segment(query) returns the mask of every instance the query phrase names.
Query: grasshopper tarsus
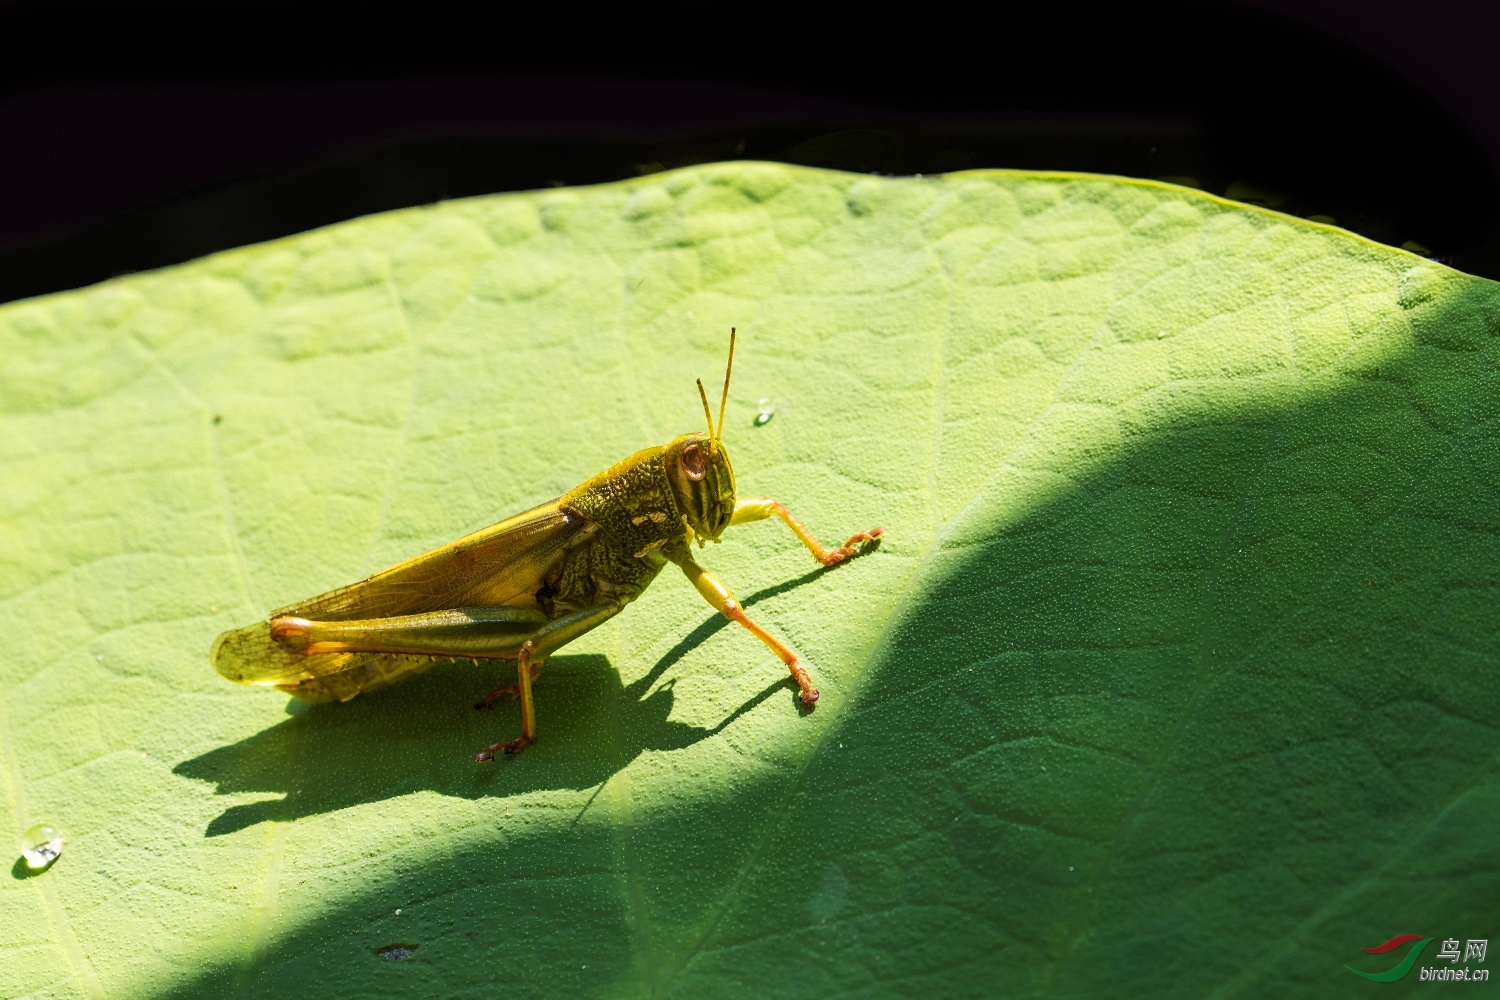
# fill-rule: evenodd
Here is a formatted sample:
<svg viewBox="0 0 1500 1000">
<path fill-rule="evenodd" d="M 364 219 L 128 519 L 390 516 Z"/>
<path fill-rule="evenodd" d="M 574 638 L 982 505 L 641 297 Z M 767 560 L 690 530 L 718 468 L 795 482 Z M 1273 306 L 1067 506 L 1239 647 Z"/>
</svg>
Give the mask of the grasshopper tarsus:
<svg viewBox="0 0 1500 1000">
<path fill-rule="evenodd" d="M 820 697 L 819 691 L 812 686 L 810 675 L 800 661 L 795 661 L 787 664 L 794 680 L 798 685 L 800 691 L 799 696 L 802 703 L 809 708 L 813 707 Z"/>
<path fill-rule="evenodd" d="M 883 527 L 876 527 L 852 536 L 841 547 L 828 551 L 818 560 L 826 567 L 830 568 L 856 556 L 865 554 L 877 548 L 884 533 Z"/>
</svg>

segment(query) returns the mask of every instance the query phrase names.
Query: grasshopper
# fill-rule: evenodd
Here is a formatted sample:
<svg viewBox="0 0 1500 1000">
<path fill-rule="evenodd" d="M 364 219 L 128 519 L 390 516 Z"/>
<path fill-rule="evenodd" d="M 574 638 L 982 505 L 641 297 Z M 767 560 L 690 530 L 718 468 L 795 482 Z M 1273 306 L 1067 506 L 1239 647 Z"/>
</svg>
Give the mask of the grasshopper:
<svg viewBox="0 0 1500 1000">
<path fill-rule="evenodd" d="M 355 583 L 273 612 L 268 620 L 220 634 L 210 654 L 216 670 L 231 681 L 275 688 L 312 702 L 346 701 L 428 669 L 439 657 L 516 661 L 518 683 L 490 690 L 474 707 L 485 710 L 502 694 L 519 698 L 522 735 L 487 746 L 474 755 L 479 763 L 522 750 L 537 738 L 532 686 L 546 657 L 611 618 L 642 593 L 668 562 L 677 565 L 709 605 L 751 632 L 784 662 L 809 707 L 820 697 L 804 665 L 787 645 L 749 618 L 729 589 L 692 557 L 691 542 L 718 541 L 727 527 L 778 516 L 822 565 L 831 568 L 879 541 L 882 527 L 856 534 L 838 548 L 825 549 L 785 506 L 773 499 L 737 499 L 733 466 L 721 440 L 736 338 L 732 329 L 717 427 L 701 379 L 696 382 L 709 428 L 634 453 L 560 497 Z"/>
</svg>

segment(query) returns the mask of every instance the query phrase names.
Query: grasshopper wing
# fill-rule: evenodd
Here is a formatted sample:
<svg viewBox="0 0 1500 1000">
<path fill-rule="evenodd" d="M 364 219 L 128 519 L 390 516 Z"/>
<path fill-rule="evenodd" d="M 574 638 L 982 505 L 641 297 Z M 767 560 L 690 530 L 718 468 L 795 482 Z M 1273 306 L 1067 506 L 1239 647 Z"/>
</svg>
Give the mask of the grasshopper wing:
<svg viewBox="0 0 1500 1000">
<path fill-rule="evenodd" d="M 267 620 L 220 634 L 210 655 L 217 672 L 238 683 L 274 687 L 310 701 L 347 701 L 359 693 L 387 686 L 430 667 L 430 657 L 383 653 L 349 652 L 307 655 L 285 649 L 270 637 L 270 620 L 287 615 L 326 620 L 376 619 L 458 608 L 512 607 L 537 610 L 536 594 L 548 573 L 587 529 L 588 521 L 561 509 L 556 499 L 371 576 L 365 580 L 274 611 Z"/>
</svg>

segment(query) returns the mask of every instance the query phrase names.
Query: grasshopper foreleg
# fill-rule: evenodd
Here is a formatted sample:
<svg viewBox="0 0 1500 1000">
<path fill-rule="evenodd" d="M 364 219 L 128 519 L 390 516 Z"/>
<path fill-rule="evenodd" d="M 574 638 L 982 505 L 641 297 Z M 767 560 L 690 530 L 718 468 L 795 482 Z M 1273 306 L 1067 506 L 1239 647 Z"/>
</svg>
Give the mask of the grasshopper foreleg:
<svg viewBox="0 0 1500 1000">
<path fill-rule="evenodd" d="M 777 655 L 787 667 L 799 687 L 801 700 L 809 706 L 818 700 L 820 694 L 813 686 L 808 672 L 792 650 L 748 617 L 739 603 L 725 585 L 693 560 L 689 552 L 682 550 L 669 554 L 708 603 L 728 618 L 741 624 Z"/>
<path fill-rule="evenodd" d="M 521 704 L 522 735 L 516 739 L 495 743 L 476 753 L 475 762 L 492 761 L 496 754 L 514 754 L 534 741 L 536 734 L 535 715 L 531 687 L 532 681 L 547 656 L 568 642 L 598 626 L 621 610 L 624 603 L 610 603 L 594 606 L 550 622 L 537 630 L 520 646 L 517 657 L 517 692 Z"/>
<path fill-rule="evenodd" d="M 731 525 L 753 522 L 775 516 L 779 517 L 823 566 L 828 567 L 836 565 L 858 553 L 857 545 L 864 545 L 875 542 L 883 536 L 883 527 L 876 527 L 850 537 L 843 546 L 833 549 L 826 549 L 817 540 L 779 501 L 768 498 L 742 500 L 737 503 L 730 521 Z"/>
</svg>

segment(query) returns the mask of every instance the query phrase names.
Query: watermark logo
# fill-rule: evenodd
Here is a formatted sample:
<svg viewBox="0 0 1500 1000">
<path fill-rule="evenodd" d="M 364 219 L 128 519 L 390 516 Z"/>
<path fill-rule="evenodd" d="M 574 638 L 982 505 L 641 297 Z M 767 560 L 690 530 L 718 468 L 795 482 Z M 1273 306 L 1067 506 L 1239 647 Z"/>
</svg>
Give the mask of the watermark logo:
<svg viewBox="0 0 1500 1000">
<path fill-rule="evenodd" d="M 1460 941 L 1454 937 L 1443 940 L 1434 961 L 1449 961 L 1449 968 L 1422 967 L 1418 978 L 1423 981 L 1489 981 L 1489 969 L 1453 968 L 1459 961 L 1483 964 L 1486 958 L 1488 939 L 1466 939 L 1460 952 Z M 1396 982 L 1409 974 L 1426 946 L 1437 938 L 1408 933 L 1394 936 L 1382 944 L 1361 950 L 1374 955 L 1393 952 L 1412 942 L 1416 942 L 1396 965 L 1383 972 L 1367 972 L 1345 965 L 1346 969 L 1368 980 L 1376 982 Z"/>
</svg>

